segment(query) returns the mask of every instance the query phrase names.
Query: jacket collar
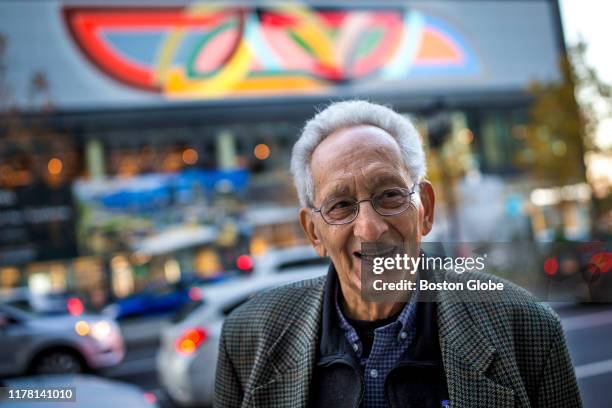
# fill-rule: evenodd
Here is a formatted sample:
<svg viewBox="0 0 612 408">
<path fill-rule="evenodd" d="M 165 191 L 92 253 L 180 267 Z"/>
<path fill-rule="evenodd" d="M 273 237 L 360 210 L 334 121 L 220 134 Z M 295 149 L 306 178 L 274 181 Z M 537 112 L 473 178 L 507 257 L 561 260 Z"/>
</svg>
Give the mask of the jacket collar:
<svg viewBox="0 0 612 408">
<path fill-rule="evenodd" d="M 493 400 L 496 407 L 514 407 L 514 389 L 521 389 L 521 384 L 501 384 L 502 378 L 490 378 L 490 372 L 500 373 L 500 369 L 509 372 L 518 372 L 518 368 L 512 364 L 506 356 L 500 356 L 492 340 L 496 336 L 503 336 L 503 329 L 491 334 L 493 327 L 482 312 L 478 313 L 476 307 L 483 307 L 467 297 L 465 291 L 440 291 L 436 295 L 438 306 L 439 339 L 442 358 L 446 373 L 449 396 L 454 406 L 467 406 L 477 408 L 490 407 Z M 432 281 L 439 282 L 444 280 L 453 281 L 455 273 L 438 271 L 429 276 Z M 526 401 L 526 396 L 520 395 L 519 399 Z M 510 376 L 519 381 L 520 376 Z"/>
<path fill-rule="evenodd" d="M 499 384 L 487 376 L 490 367 L 495 360 L 497 351 L 490 339 L 492 326 L 482 315 L 474 310 L 474 305 L 451 290 L 437 294 L 437 318 L 441 356 L 446 374 L 449 394 L 453 406 L 481 408 L 489 407 L 491 401 L 495 401 L 497 407 L 514 407 L 514 389 L 521 389 L 519 384 Z M 300 301 L 300 307 L 292 307 L 286 312 L 300 311 L 299 315 L 289 317 L 282 333 L 270 348 L 265 358 L 270 365 L 270 375 L 255 388 L 247 405 L 268 402 L 263 395 L 286 395 L 298 405 L 308 400 L 308 390 L 318 353 L 321 357 L 334 355 L 333 351 L 347 347 L 342 334 L 328 335 L 334 332 L 332 317 L 336 313 L 322 312 L 333 310 L 333 291 L 327 290 L 337 277 L 332 264 L 325 279 L 319 279 L 315 288 L 310 289 Z M 507 372 L 518 372 L 508 356 L 502 356 L 499 368 Z M 451 278 L 447 273 L 440 272 L 429 275 L 432 282 Z"/>
<path fill-rule="evenodd" d="M 277 311 L 283 315 L 284 323 L 281 333 L 273 344 L 268 347 L 268 351 L 259 362 L 254 386 L 245 394 L 243 407 L 273 406 L 278 407 L 306 407 L 308 403 L 308 392 L 312 377 L 317 351 L 318 338 L 321 321 L 321 312 L 324 282 L 324 278 L 317 278 L 307 287 L 302 288 L 304 295 L 296 299 L 286 299 L 286 309 Z"/>
<path fill-rule="evenodd" d="M 474 316 L 470 309 L 471 303 L 470 299 L 465 299 L 458 291 L 440 291 L 436 293 L 436 301 L 439 305 L 438 314 L 440 343 L 453 350 L 454 354 L 459 356 L 471 366 L 476 371 L 484 374 L 493 360 L 496 350 L 479 326 L 480 321 L 475 321 Z M 430 274 L 429 280 L 436 282 L 450 281 L 453 276 L 446 272 L 437 271 Z"/>
<path fill-rule="evenodd" d="M 340 327 L 339 319 L 335 309 L 335 295 L 337 288 L 337 273 L 332 262 L 329 267 L 324 288 L 323 299 L 321 322 L 321 329 L 319 345 L 319 354 L 318 363 L 323 364 L 336 358 L 348 357 L 348 346 L 343 333 Z"/>
</svg>

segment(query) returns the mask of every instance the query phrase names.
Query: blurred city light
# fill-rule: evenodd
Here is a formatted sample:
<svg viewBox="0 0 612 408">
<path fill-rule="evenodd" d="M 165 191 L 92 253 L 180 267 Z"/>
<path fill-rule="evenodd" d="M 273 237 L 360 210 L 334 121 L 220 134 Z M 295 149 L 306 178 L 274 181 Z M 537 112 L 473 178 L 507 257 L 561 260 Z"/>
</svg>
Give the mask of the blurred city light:
<svg viewBox="0 0 612 408">
<path fill-rule="evenodd" d="M 236 265 L 240 270 L 245 271 L 251 270 L 253 267 L 253 262 L 251 257 L 247 255 L 241 255 L 237 258 L 236 263 Z"/>
<path fill-rule="evenodd" d="M 270 148 L 265 144 L 259 144 L 257 145 L 256 145 L 253 151 L 255 157 L 260 160 L 266 160 L 270 155 Z"/>
<path fill-rule="evenodd" d="M 552 142 L 551 148 L 554 154 L 559 157 L 563 157 L 566 153 L 567 149 L 566 145 L 563 141 L 559 140 Z"/>
<path fill-rule="evenodd" d="M 148 404 L 156 404 L 158 399 L 154 392 L 145 392 L 144 391 L 143 396 L 145 400 Z"/>
<path fill-rule="evenodd" d="M 182 155 L 182 159 L 185 164 L 192 165 L 198 162 L 198 153 L 195 149 L 191 148 L 188 148 L 183 151 Z"/>
<path fill-rule="evenodd" d="M 82 314 L 84 310 L 83 302 L 79 299 L 73 297 L 68 299 L 67 304 L 67 309 L 69 313 L 73 316 L 78 316 Z"/>
<path fill-rule="evenodd" d="M 98 321 L 93 324 L 91 328 L 91 335 L 98 340 L 103 341 L 108 337 L 111 332 L 111 324 L 107 321 Z"/>
<path fill-rule="evenodd" d="M 559 265 L 557 259 L 554 257 L 547 257 L 544 263 L 544 270 L 547 275 L 552 276 L 556 275 Z"/>
<path fill-rule="evenodd" d="M 202 290 L 198 287 L 193 287 L 189 289 L 188 294 L 189 298 L 193 301 L 198 301 L 202 300 Z"/>
<path fill-rule="evenodd" d="M 57 175 L 61 173 L 63 168 L 63 164 L 61 160 L 57 158 L 54 158 L 50 159 L 47 166 L 48 170 L 48 172 L 52 175 Z"/>
<path fill-rule="evenodd" d="M 472 143 L 474 136 L 470 129 L 463 129 L 459 131 L 458 135 L 460 142 L 467 145 L 468 144 Z"/>
<path fill-rule="evenodd" d="M 170 259 L 165 262 L 164 269 L 164 275 L 168 283 L 172 283 L 176 282 L 180 279 L 181 273 L 180 265 L 176 259 Z"/>
<path fill-rule="evenodd" d="M 90 327 L 88 323 L 82 320 L 81 320 L 77 322 L 76 321 L 74 328 L 77 334 L 81 336 L 85 336 L 89 334 L 90 332 Z"/>
<path fill-rule="evenodd" d="M 206 339 L 208 335 L 207 331 L 204 328 L 198 327 L 194 328 L 189 328 L 176 340 L 175 345 L 176 350 L 180 353 L 186 355 L 192 354 Z"/>
</svg>

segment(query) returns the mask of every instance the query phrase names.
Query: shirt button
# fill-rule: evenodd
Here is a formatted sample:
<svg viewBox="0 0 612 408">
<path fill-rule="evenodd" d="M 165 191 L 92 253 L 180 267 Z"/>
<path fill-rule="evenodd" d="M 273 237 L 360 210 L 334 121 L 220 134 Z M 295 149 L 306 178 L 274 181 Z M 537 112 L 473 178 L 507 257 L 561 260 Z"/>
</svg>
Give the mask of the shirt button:
<svg viewBox="0 0 612 408">
<path fill-rule="evenodd" d="M 355 352 L 358 351 L 359 347 L 360 346 L 356 343 L 354 343 L 353 346 L 353 348 Z"/>
<path fill-rule="evenodd" d="M 400 334 L 400 338 L 402 339 L 406 339 L 408 335 L 407 332 L 403 331 Z"/>
<path fill-rule="evenodd" d="M 378 371 L 376 369 L 372 369 L 370 372 L 370 376 L 373 378 L 377 378 L 378 376 Z"/>
</svg>

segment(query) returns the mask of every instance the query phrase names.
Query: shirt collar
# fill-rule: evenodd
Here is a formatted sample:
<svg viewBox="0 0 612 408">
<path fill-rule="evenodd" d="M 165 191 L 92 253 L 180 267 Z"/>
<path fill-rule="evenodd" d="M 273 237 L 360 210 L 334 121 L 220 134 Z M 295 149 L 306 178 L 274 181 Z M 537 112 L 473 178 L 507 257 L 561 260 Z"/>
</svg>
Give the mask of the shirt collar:
<svg viewBox="0 0 612 408">
<path fill-rule="evenodd" d="M 405 304 L 396 321 L 400 323 L 401 327 L 400 329 L 409 330 L 414 324 L 414 322 L 418 289 L 411 297 L 409 301 Z M 342 312 L 340 305 L 339 290 L 340 292 L 339 283 L 338 281 L 334 289 L 335 290 L 334 297 L 335 309 L 339 322 L 340 326 L 344 331 L 352 334 L 356 337 L 356 333 L 354 329 L 347 320 Z"/>
<path fill-rule="evenodd" d="M 345 333 L 340 326 L 339 314 L 335 311 L 336 288 L 338 284 L 337 273 L 332 262 L 330 263 L 324 288 L 319 344 L 319 351 L 316 364 L 320 365 L 343 357 L 350 360 L 353 351 L 346 339 Z M 418 290 L 413 296 L 415 307 L 415 316 L 412 324 L 415 331 L 415 339 L 413 339 L 411 348 L 415 348 L 411 353 L 414 359 L 427 359 L 433 355 L 439 354 L 437 318 L 437 303 L 420 299 Z"/>
</svg>

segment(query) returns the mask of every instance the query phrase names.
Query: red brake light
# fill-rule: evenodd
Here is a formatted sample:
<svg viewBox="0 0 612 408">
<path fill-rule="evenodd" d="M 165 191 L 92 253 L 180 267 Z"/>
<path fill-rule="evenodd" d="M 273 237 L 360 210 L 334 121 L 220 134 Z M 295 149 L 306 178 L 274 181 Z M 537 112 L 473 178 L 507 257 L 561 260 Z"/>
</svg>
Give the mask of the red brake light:
<svg viewBox="0 0 612 408">
<path fill-rule="evenodd" d="M 189 298 L 193 301 L 198 301 L 202 300 L 202 290 L 198 287 L 191 287 L 188 292 L 188 294 Z"/>
<path fill-rule="evenodd" d="M 549 276 L 553 276 L 557 274 L 558 269 L 559 265 L 557 259 L 554 257 L 547 257 L 544 263 L 544 272 Z"/>
<path fill-rule="evenodd" d="M 205 341 L 208 336 L 207 331 L 203 328 L 197 327 L 188 329 L 175 341 L 175 348 L 178 353 L 182 354 L 187 355 L 191 354 L 196 351 L 199 346 Z"/>
<path fill-rule="evenodd" d="M 78 316 L 82 314 L 84 310 L 84 308 L 83 304 L 80 299 L 74 297 L 67 299 L 67 309 L 70 315 L 74 316 Z"/>
<path fill-rule="evenodd" d="M 612 269 L 612 252 L 598 252 L 593 255 L 590 260 L 589 264 L 589 272 L 594 273 L 598 271 L 601 273 L 606 273 Z"/>
<path fill-rule="evenodd" d="M 237 258 L 236 265 L 240 270 L 244 271 L 251 270 L 253 267 L 253 262 L 251 257 L 247 255 L 241 255 Z"/>
<path fill-rule="evenodd" d="M 144 392 L 143 396 L 145 400 L 148 404 L 155 404 L 157 401 L 157 396 L 152 392 Z"/>
</svg>

